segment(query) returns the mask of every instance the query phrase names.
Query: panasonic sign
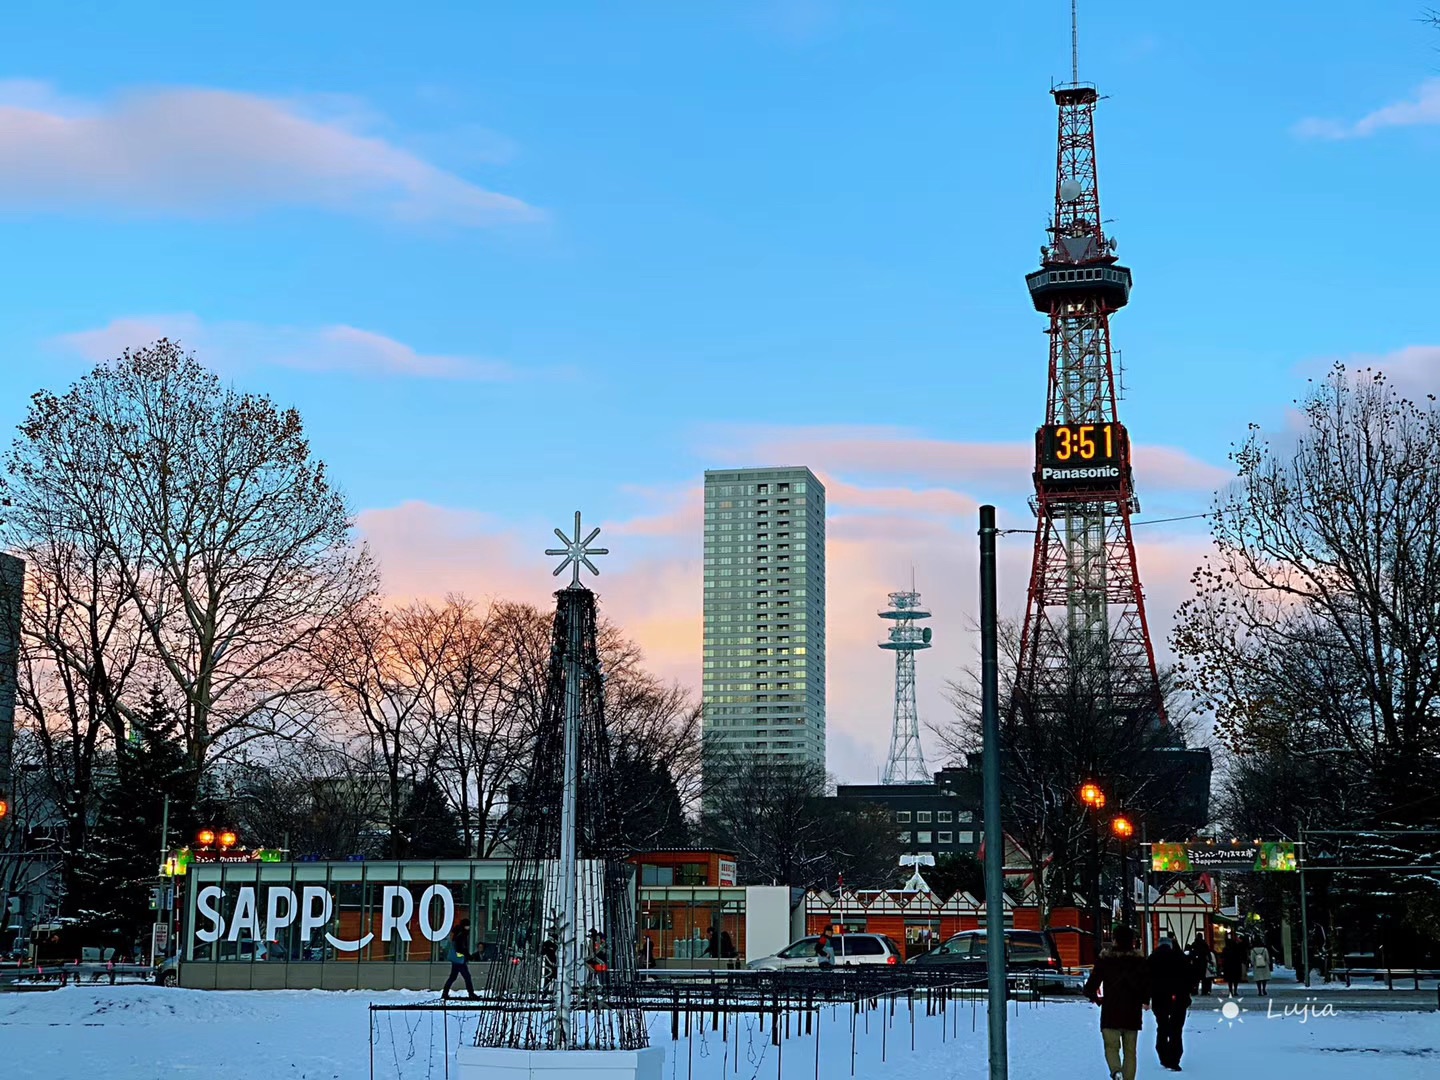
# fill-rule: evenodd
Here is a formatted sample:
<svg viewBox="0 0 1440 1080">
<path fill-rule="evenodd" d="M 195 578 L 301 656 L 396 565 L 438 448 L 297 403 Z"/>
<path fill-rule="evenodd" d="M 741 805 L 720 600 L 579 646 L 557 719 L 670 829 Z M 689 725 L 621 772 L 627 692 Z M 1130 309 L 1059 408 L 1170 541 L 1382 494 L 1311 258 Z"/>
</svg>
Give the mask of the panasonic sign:
<svg viewBox="0 0 1440 1080">
<path fill-rule="evenodd" d="M 1041 473 L 1042 480 L 1060 481 L 1070 481 L 1120 479 L 1121 471 L 1118 466 L 1108 465 L 1106 466 L 1065 468 L 1043 466 Z"/>
<path fill-rule="evenodd" d="M 262 904 L 256 886 L 240 886 L 228 922 L 220 910 L 223 893 L 219 884 L 202 887 L 196 897 L 196 939 L 202 942 L 240 941 L 242 933 L 248 932 L 250 940 L 276 941 L 280 930 L 297 924 L 302 941 L 330 923 L 336 907 L 330 890 L 318 885 L 303 885 L 300 890 L 283 885 L 268 886 Z M 407 942 L 412 940 L 410 923 L 418 911 L 418 927 L 423 938 L 434 943 L 450 935 L 455 915 L 454 895 L 446 885 L 432 884 L 416 899 L 408 886 L 386 885 L 381 895 L 379 941 L 386 942 L 394 937 Z M 332 947 L 343 952 L 358 952 L 378 937 L 372 930 L 357 940 L 344 940 L 327 931 L 323 936 Z M 439 920 L 433 918 L 436 900 L 439 904 Z"/>
</svg>

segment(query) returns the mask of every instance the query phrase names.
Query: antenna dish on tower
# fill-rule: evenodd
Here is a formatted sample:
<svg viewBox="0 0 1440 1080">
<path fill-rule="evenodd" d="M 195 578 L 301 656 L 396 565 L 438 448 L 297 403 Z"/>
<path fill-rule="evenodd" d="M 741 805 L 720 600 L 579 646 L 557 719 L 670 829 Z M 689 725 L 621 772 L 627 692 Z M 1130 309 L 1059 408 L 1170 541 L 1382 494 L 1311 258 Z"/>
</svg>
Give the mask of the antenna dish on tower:
<svg viewBox="0 0 1440 1080">
<path fill-rule="evenodd" d="M 1073 179 L 1067 179 L 1061 182 L 1059 189 L 1060 198 L 1062 202 L 1068 203 L 1076 201 L 1080 196 L 1083 190 L 1081 184 L 1077 181 Z"/>
</svg>

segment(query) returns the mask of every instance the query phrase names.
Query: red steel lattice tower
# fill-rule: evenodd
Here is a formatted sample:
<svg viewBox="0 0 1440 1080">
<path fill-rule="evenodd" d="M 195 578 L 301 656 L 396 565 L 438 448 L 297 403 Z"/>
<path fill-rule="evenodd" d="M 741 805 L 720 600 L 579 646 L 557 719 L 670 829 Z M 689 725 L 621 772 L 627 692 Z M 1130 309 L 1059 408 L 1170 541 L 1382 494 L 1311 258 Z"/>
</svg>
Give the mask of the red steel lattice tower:
<svg viewBox="0 0 1440 1080">
<path fill-rule="evenodd" d="M 1129 301 L 1131 270 L 1116 263 L 1114 240 L 1106 236 L 1101 217 L 1094 142 L 1095 86 L 1075 81 L 1051 90 L 1059 111 L 1055 204 L 1049 242 L 1041 248 L 1041 269 L 1026 276 L 1034 307 L 1049 317 L 1049 370 L 1045 422 L 1036 435 L 1035 495 L 1032 505 L 1038 520 L 1016 688 L 1016 702 L 1027 700 L 1042 711 L 1063 701 L 1083 665 L 1108 710 L 1163 723 L 1165 718 L 1134 549 L 1131 515 L 1139 510 L 1133 487 L 1128 436 L 1118 417 L 1109 318 Z"/>
</svg>

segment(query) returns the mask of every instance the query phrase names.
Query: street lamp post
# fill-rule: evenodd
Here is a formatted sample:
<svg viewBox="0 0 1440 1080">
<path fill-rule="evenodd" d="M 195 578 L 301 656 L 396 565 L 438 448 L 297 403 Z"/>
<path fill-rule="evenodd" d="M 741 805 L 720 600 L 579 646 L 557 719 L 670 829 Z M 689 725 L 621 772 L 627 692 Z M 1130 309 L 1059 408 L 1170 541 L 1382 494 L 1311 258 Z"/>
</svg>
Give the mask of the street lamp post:
<svg viewBox="0 0 1440 1080">
<path fill-rule="evenodd" d="M 1094 941 L 1094 955 L 1098 959 L 1103 942 L 1102 931 L 1102 912 L 1100 892 L 1100 845 L 1098 815 L 1106 802 L 1106 797 L 1102 789 L 1092 781 L 1082 785 L 1079 792 L 1080 801 L 1086 807 L 1090 823 L 1091 843 L 1089 857 L 1089 865 Z"/>
<path fill-rule="evenodd" d="M 1126 815 L 1120 814 L 1111 820 L 1111 830 L 1120 842 L 1122 920 L 1126 926 L 1133 927 L 1134 906 L 1132 884 L 1129 871 L 1129 842 L 1134 832 L 1134 825 Z"/>
</svg>

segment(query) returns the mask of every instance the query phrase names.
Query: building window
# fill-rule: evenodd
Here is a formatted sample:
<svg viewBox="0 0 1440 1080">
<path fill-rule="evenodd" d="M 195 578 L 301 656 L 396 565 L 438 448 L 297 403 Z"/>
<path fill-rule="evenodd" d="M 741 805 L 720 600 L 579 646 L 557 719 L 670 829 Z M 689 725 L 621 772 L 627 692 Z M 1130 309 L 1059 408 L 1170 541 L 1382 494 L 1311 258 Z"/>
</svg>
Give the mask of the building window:
<svg viewBox="0 0 1440 1080">
<path fill-rule="evenodd" d="M 916 823 L 928 824 L 932 821 L 932 816 L 931 812 L 925 811 L 916 812 Z"/>
<path fill-rule="evenodd" d="M 961 823 L 969 823 L 973 821 L 973 811 L 958 811 L 957 821 Z"/>
<path fill-rule="evenodd" d="M 921 831 L 916 833 L 916 842 L 920 845 L 928 845 L 932 843 L 932 833 L 929 831 Z"/>
<path fill-rule="evenodd" d="M 953 811 L 939 811 L 937 814 L 936 819 L 938 823 L 951 823 L 953 820 Z"/>
<path fill-rule="evenodd" d="M 958 835 L 958 842 L 962 845 L 972 845 L 974 842 L 974 833 L 971 831 L 961 831 Z"/>
<path fill-rule="evenodd" d="M 908 831 L 898 832 L 898 840 L 902 845 L 906 845 L 910 843 L 911 834 Z"/>
<path fill-rule="evenodd" d="M 911 813 L 907 811 L 901 811 L 896 813 L 896 822 L 900 824 L 909 824 L 911 820 Z"/>
<path fill-rule="evenodd" d="M 949 845 L 953 843 L 953 832 L 949 831 L 940 831 L 938 834 L 938 842 L 942 845 Z"/>
</svg>

